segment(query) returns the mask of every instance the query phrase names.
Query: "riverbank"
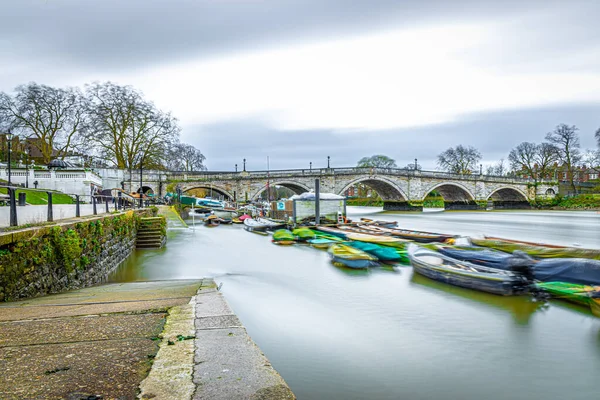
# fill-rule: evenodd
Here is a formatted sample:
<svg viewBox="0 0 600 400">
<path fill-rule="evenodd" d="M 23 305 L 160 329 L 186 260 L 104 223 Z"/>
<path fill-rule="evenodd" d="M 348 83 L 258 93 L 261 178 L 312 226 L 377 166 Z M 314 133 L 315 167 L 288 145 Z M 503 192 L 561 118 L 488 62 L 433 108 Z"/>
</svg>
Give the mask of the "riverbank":
<svg viewBox="0 0 600 400">
<path fill-rule="evenodd" d="M 235 398 L 294 399 L 287 385 L 256 346 L 211 280 L 174 280 L 103 285 L 70 292 L 0 305 L 0 363 L 3 372 L 0 376 L 0 399 L 42 398 L 47 399 L 135 399 L 141 392 L 141 398 L 180 399 L 226 399 Z"/>
</svg>

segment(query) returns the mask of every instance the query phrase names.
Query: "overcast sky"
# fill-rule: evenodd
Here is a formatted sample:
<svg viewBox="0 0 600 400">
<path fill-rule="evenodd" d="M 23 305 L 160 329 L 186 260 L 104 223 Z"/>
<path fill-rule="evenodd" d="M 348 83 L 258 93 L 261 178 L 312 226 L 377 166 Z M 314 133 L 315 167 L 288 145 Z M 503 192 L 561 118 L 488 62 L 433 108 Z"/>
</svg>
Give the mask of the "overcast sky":
<svg viewBox="0 0 600 400">
<path fill-rule="evenodd" d="M 594 147 L 593 133 L 600 125 L 600 0 L 503 0 L 123 0 L 0 0 L 0 91 L 10 91 L 19 84 L 31 81 L 58 86 L 81 86 L 87 82 L 108 80 L 138 87 L 163 110 L 172 111 L 182 124 L 182 140 L 201 148 L 211 170 L 231 170 L 246 157 L 249 169 L 265 169 L 267 155 L 272 169 L 326 166 L 326 156 L 331 156 L 333 166 L 352 166 L 363 156 L 386 153 L 402 167 L 417 158 L 425 169 L 435 169 L 435 155 L 456 144 L 472 145 L 481 150 L 486 164 L 507 156 L 510 149 L 522 141 L 539 141 L 560 122 L 579 126 L 583 148 Z"/>
</svg>

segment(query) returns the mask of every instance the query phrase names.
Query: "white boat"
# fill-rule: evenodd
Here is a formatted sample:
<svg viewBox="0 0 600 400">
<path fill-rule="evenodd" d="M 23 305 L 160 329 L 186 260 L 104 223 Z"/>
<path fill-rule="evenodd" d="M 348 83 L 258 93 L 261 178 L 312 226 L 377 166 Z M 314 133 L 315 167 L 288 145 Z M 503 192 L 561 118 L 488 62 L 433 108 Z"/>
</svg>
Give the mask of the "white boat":
<svg viewBox="0 0 600 400">
<path fill-rule="evenodd" d="M 213 214 L 220 218 L 225 219 L 231 219 L 236 218 L 239 214 L 237 210 L 232 210 L 222 209 L 213 208 L 215 209 L 212 209 Z"/>
<path fill-rule="evenodd" d="M 252 232 L 253 231 L 262 231 L 278 229 L 285 227 L 284 223 L 274 221 L 264 218 L 248 218 L 244 220 L 244 228 L 248 231 Z"/>
</svg>

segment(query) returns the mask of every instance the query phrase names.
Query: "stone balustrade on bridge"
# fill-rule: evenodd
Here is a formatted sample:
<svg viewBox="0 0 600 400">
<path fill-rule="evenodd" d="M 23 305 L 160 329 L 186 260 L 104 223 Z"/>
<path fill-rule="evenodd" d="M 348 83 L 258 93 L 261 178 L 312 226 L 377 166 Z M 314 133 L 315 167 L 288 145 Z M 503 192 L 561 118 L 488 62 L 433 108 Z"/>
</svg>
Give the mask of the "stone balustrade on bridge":
<svg viewBox="0 0 600 400">
<path fill-rule="evenodd" d="M 268 187 L 283 186 L 298 194 L 315 189 L 315 179 L 320 179 L 321 191 L 345 195 L 350 188 L 358 184 L 366 185 L 376 191 L 383 200 L 385 210 L 416 210 L 422 208 L 422 203 L 431 191 L 436 191 L 443 197 L 446 209 L 471 209 L 484 208 L 491 201 L 495 208 L 520 208 L 529 207 L 529 201 L 541 197 L 553 197 L 558 191 L 557 182 L 540 182 L 536 185 L 530 180 L 511 177 L 476 174 L 456 174 L 444 172 L 389 168 L 328 168 L 324 169 L 301 169 L 262 171 L 216 172 L 206 171 L 189 173 L 181 172 L 143 171 L 142 184 L 145 191 L 150 191 L 162 195 L 166 193 L 166 184 L 175 183 L 185 192 L 199 188 L 210 190 L 214 196 L 232 200 L 256 200 Z M 139 190 L 139 170 L 123 177 L 133 191 Z"/>
</svg>

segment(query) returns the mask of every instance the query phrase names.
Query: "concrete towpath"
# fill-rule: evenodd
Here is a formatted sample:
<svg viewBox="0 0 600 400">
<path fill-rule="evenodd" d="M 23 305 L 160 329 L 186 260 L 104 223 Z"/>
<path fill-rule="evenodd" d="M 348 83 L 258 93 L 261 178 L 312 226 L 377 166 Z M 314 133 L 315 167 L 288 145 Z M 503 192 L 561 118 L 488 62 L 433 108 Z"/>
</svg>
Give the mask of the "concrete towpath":
<svg viewBox="0 0 600 400">
<path fill-rule="evenodd" d="M 137 399 L 282 399 L 295 399 L 293 393 L 252 340 L 211 280 L 140 282 L 105 285 L 22 301 L 0 304 L 0 399 L 61 399 L 76 400 Z"/>
</svg>

